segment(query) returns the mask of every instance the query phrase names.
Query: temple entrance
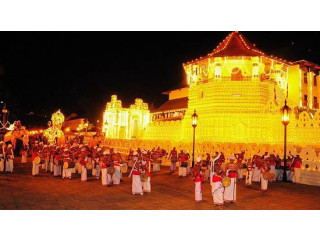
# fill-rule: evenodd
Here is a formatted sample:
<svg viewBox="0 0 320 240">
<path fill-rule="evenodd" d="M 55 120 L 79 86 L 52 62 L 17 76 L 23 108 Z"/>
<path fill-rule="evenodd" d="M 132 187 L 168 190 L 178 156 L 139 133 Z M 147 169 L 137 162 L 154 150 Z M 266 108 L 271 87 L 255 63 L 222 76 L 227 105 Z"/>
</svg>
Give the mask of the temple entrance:
<svg viewBox="0 0 320 240">
<path fill-rule="evenodd" d="M 240 68 L 237 67 L 232 69 L 231 78 L 232 81 L 241 81 L 243 80 L 243 76 L 241 71 Z"/>
<path fill-rule="evenodd" d="M 138 136 L 139 126 L 138 119 L 134 119 L 132 120 L 131 129 L 131 138 L 137 138 Z"/>
</svg>

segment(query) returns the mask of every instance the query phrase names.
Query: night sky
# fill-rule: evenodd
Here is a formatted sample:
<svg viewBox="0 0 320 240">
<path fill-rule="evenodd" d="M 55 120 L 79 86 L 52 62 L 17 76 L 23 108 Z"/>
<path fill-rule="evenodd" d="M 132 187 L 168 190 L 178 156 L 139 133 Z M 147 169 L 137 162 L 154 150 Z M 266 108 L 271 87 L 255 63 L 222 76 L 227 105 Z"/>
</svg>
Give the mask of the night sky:
<svg viewBox="0 0 320 240">
<path fill-rule="evenodd" d="M 10 112 L 9 121 L 20 120 L 28 127 L 45 126 L 52 113 L 60 108 L 65 115 L 75 112 L 81 116 L 89 118 L 90 123 L 100 118 L 106 103 L 110 100 L 111 94 L 117 94 L 126 107 L 133 103 L 135 98 L 139 97 L 155 107 L 161 105 L 167 98 L 162 92 L 179 86 L 184 79 L 183 63 L 208 54 L 227 36 L 229 32 L 0 32 L 0 100 L 7 103 L 7 107 Z M 320 64 L 320 45 L 318 41 L 320 32 L 242 32 L 245 36 L 261 50 L 268 54 L 291 60 L 298 60 L 303 59 Z"/>
</svg>

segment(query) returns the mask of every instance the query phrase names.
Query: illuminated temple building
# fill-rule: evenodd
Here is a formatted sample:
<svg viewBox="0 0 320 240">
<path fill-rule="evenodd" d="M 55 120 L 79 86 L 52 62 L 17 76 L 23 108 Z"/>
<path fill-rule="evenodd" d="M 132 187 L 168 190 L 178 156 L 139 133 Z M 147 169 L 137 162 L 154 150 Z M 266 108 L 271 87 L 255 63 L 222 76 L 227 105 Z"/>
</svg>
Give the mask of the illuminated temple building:
<svg viewBox="0 0 320 240">
<path fill-rule="evenodd" d="M 185 87 L 164 92 L 170 97 L 162 106 L 149 112 L 148 105 L 139 98 L 129 109 L 122 108 L 120 100 L 113 96 L 111 101 L 107 105 L 104 115 L 104 130 L 107 138 L 154 140 L 164 140 L 188 142 L 192 142 L 192 135 L 191 116 L 195 109 L 199 117 L 196 132 L 197 142 L 227 143 L 246 144 L 250 143 L 263 144 L 283 144 L 283 126 L 281 122 L 281 112 L 286 96 L 289 105 L 292 110 L 288 127 L 288 143 L 296 145 L 314 145 L 320 143 L 320 124 L 319 101 L 320 95 L 318 83 L 320 66 L 304 60 L 292 62 L 264 53 L 246 39 L 241 33 L 232 32 L 208 55 L 183 64 L 186 75 Z"/>
</svg>

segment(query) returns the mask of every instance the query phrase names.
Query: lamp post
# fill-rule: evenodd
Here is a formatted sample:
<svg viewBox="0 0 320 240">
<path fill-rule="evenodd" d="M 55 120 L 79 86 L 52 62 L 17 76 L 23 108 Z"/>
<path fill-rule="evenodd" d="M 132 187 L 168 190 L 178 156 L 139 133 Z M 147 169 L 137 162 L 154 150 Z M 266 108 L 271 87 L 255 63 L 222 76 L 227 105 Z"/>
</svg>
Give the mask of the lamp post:
<svg viewBox="0 0 320 240">
<path fill-rule="evenodd" d="M 291 110 L 287 104 L 287 100 L 285 100 L 285 104 L 281 110 L 282 114 L 282 122 L 284 126 L 284 163 L 283 182 L 286 182 L 287 180 L 286 168 L 287 160 L 286 152 L 287 150 L 287 125 L 288 125 L 290 121 L 289 116 L 289 114 Z"/>
<path fill-rule="evenodd" d="M 196 113 L 196 110 L 194 110 L 194 114 L 192 115 L 192 119 L 193 135 L 193 146 L 192 161 L 192 169 L 194 166 L 194 160 L 195 144 L 195 130 L 197 126 L 198 116 Z"/>
</svg>

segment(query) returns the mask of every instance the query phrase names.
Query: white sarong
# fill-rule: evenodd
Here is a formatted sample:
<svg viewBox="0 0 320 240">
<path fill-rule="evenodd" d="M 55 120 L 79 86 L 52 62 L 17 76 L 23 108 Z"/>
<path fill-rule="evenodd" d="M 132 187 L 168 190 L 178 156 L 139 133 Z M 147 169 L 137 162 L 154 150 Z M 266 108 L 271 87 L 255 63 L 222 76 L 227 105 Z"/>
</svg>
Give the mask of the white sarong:
<svg viewBox="0 0 320 240">
<path fill-rule="evenodd" d="M 120 183 L 120 166 L 114 166 L 115 170 L 115 173 L 114 173 L 112 178 L 114 186 L 115 185 L 119 185 Z"/>
<path fill-rule="evenodd" d="M 301 171 L 301 168 L 294 168 L 294 170 L 292 178 L 292 182 L 295 183 L 300 183 L 301 181 L 300 175 Z"/>
<path fill-rule="evenodd" d="M 261 190 L 266 191 L 268 187 L 268 180 L 265 180 L 262 176 L 261 179 Z"/>
<path fill-rule="evenodd" d="M 276 176 L 276 171 L 275 166 L 270 166 L 270 173 L 271 173 L 275 174 L 273 175 Z M 275 177 L 274 179 L 270 179 L 271 182 L 275 181 Z"/>
<path fill-rule="evenodd" d="M 202 201 L 202 186 L 201 182 L 195 182 L 195 201 Z"/>
<path fill-rule="evenodd" d="M 260 171 L 261 170 L 257 168 L 259 167 L 255 167 L 253 170 L 253 174 L 252 179 L 253 182 L 260 182 L 261 175 Z"/>
<path fill-rule="evenodd" d="M 70 168 L 63 168 L 62 175 L 63 180 L 64 178 L 68 178 L 71 179 L 71 177 L 72 169 Z"/>
<path fill-rule="evenodd" d="M 39 169 L 40 165 L 39 164 L 35 164 L 33 161 L 32 174 L 34 176 L 39 174 Z"/>
<path fill-rule="evenodd" d="M 54 164 L 53 168 L 54 176 L 60 176 L 61 174 L 61 166 L 60 165 L 56 165 Z"/>
<path fill-rule="evenodd" d="M 27 163 L 27 155 L 26 154 L 22 154 L 21 161 L 21 163 Z"/>
<path fill-rule="evenodd" d="M 6 160 L 6 172 L 11 172 L 12 174 L 14 167 L 14 163 L 12 158 L 8 159 L 10 160 Z"/>
<path fill-rule="evenodd" d="M 212 182 L 212 191 L 213 201 L 215 205 L 223 205 L 224 203 L 224 188 L 222 184 L 222 182 Z"/>
<path fill-rule="evenodd" d="M 85 166 L 81 166 L 82 170 L 81 171 L 81 181 L 87 181 L 87 170 Z"/>
<path fill-rule="evenodd" d="M 146 182 L 141 183 L 143 184 L 143 192 L 151 192 L 151 184 L 150 177 L 148 177 Z"/>
<path fill-rule="evenodd" d="M 101 171 L 101 179 L 102 185 L 107 185 L 107 169 L 106 168 L 102 168 Z"/>
<path fill-rule="evenodd" d="M 253 171 L 251 170 L 247 170 L 246 177 L 246 179 L 245 184 L 249 186 L 252 185 L 252 175 Z"/>
<path fill-rule="evenodd" d="M 231 183 L 230 186 L 225 188 L 224 195 L 224 200 L 227 201 L 231 201 L 235 202 L 236 200 L 236 178 L 229 178 L 231 179 Z"/>
<path fill-rule="evenodd" d="M 187 168 L 185 167 L 179 167 L 179 176 L 186 177 Z"/>
<path fill-rule="evenodd" d="M 143 194 L 141 181 L 140 176 L 141 175 L 132 175 L 132 193 L 135 194 L 141 194 L 141 195 Z"/>
<path fill-rule="evenodd" d="M 4 159 L 0 159 L 0 172 L 3 172 L 4 170 L 4 166 L 5 160 Z"/>
</svg>

